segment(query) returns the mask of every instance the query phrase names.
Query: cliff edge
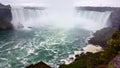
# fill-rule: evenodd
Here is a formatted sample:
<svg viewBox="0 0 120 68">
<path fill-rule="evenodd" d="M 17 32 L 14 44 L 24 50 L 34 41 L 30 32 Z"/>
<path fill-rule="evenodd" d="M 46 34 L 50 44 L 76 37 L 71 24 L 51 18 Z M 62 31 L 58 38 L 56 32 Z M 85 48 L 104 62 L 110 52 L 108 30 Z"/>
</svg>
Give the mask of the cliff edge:
<svg viewBox="0 0 120 68">
<path fill-rule="evenodd" d="M 0 3 L 0 30 L 8 30 L 13 29 L 13 25 L 11 24 L 12 16 L 11 9 L 10 5 L 4 5 Z"/>
</svg>

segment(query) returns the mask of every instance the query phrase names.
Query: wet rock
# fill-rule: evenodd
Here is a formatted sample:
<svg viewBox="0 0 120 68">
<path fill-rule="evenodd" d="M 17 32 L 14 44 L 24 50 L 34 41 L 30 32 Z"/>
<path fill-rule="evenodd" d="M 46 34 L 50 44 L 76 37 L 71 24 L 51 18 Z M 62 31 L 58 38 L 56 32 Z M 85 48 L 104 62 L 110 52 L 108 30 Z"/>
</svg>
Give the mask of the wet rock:
<svg viewBox="0 0 120 68">
<path fill-rule="evenodd" d="M 95 45 L 99 45 L 104 48 L 106 48 L 107 40 L 108 40 L 112 37 L 113 33 L 117 30 L 116 28 L 106 27 L 108 28 L 104 28 L 95 32 L 93 35 L 95 36 L 93 37 L 89 40 L 88 39 L 88 43 Z"/>
<path fill-rule="evenodd" d="M 41 61 L 41 62 L 34 64 L 35 65 L 32 64 L 26 67 L 27 68 L 52 68 L 50 66 L 45 63 Z"/>
</svg>

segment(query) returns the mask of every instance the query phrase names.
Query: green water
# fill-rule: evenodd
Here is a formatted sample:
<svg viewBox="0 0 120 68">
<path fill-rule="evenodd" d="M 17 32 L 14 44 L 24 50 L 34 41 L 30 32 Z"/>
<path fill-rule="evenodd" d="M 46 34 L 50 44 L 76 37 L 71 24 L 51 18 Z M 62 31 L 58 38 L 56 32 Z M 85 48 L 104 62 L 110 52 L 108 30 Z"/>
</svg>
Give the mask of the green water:
<svg viewBox="0 0 120 68">
<path fill-rule="evenodd" d="M 85 30 L 77 28 L 66 29 L 60 28 L 42 28 L 38 29 L 24 30 L 6 31 L 0 31 L 0 68 L 25 68 L 23 67 L 30 65 L 28 64 L 33 64 L 38 62 L 43 61 L 47 63 L 52 66 L 55 66 L 60 64 L 60 60 L 63 59 L 67 58 L 69 54 L 71 54 L 76 50 L 81 49 L 84 45 L 85 47 L 85 40 L 89 35 L 90 31 Z"/>
</svg>

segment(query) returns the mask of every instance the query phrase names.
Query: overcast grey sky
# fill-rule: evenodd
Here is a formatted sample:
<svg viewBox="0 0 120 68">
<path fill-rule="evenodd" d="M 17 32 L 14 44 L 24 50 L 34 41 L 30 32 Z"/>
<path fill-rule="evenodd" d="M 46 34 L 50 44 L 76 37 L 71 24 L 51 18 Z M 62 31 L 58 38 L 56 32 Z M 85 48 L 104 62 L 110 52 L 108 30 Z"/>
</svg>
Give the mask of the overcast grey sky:
<svg viewBox="0 0 120 68">
<path fill-rule="evenodd" d="M 35 5 L 38 5 L 43 4 L 48 5 L 48 9 L 49 7 L 53 13 L 53 10 L 55 14 L 56 11 L 59 12 L 57 11 L 61 12 L 61 13 L 66 11 L 66 15 L 69 10 L 70 13 L 71 9 L 72 11 L 74 6 L 72 6 L 78 3 L 79 6 L 80 4 L 83 5 L 90 5 L 97 6 L 95 5 L 99 6 L 103 5 L 102 6 L 106 5 L 111 6 L 120 6 L 120 0 L 0 0 L 0 3 L 7 4 L 12 4 L 10 3 L 14 4 L 15 3 L 16 4 L 27 3 L 31 5 L 33 5 L 29 3 L 35 3 Z"/>
<path fill-rule="evenodd" d="M 65 10 L 67 14 L 68 10 L 70 12 L 73 8 L 75 6 L 72 6 L 78 3 L 79 6 L 80 4 L 83 5 L 93 5 L 94 6 L 99 5 L 97 6 L 102 5 L 106 5 L 113 6 L 111 5 L 116 6 L 120 6 L 120 0 L 0 0 L 0 3 L 7 4 L 15 3 L 16 4 L 27 3 L 31 5 L 33 5 L 29 3 L 36 3 L 36 5 L 38 5 L 43 4 L 48 5 L 49 8 L 55 12 L 57 11 L 61 12 L 65 12 Z"/>
<path fill-rule="evenodd" d="M 91 3 L 89 3 L 93 1 L 92 5 L 93 3 L 96 4 L 100 3 L 100 2 L 104 4 L 109 3 L 114 5 L 117 4 L 115 5 L 120 5 L 120 0 L 0 0 L 0 3 L 6 4 L 15 3 L 40 3 L 53 4 L 57 3 L 58 5 L 58 3 L 61 4 L 67 4 L 75 3 L 79 3 L 83 1 L 84 1 L 88 4 L 92 4 Z M 68 3 L 68 2 L 69 2 L 70 3 Z"/>
<path fill-rule="evenodd" d="M 77 0 L 0 0 L 1 3 L 34 3 L 32 2 L 37 3 L 51 3 L 58 2 L 62 2 L 69 1 L 67 2 L 75 1 Z"/>
</svg>

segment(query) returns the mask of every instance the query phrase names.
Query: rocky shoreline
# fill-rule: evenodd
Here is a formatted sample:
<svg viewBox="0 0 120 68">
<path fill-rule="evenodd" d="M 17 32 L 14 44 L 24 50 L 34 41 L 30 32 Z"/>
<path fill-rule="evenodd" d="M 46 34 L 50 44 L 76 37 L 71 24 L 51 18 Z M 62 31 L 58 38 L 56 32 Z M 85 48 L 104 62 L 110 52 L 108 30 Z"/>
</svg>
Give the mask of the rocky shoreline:
<svg viewBox="0 0 120 68">
<path fill-rule="evenodd" d="M 106 44 L 107 40 L 109 40 L 112 36 L 118 29 L 119 28 L 106 27 L 108 28 L 104 28 L 95 32 L 94 34 L 93 32 L 93 37 L 88 40 L 88 43 L 91 44 L 96 45 L 100 45 L 104 50 L 107 46 L 106 47 L 107 42 Z"/>
<path fill-rule="evenodd" d="M 119 59 L 120 60 L 119 54 L 120 56 L 120 29 L 118 29 L 112 36 L 108 41 L 107 39 L 107 42 L 106 46 L 107 46 L 104 50 L 100 51 L 99 51 L 95 53 L 88 52 L 84 54 L 85 53 L 82 53 L 76 57 L 75 61 L 74 61 L 71 63 L 67 65 L 66 64 L 60 65 L 60 67 L 58 68 L 71 68 L 69 67 L 74 68 L 119 68 L 120 64 L 117 63 L 120 63 Z"/>
<path fill-rule="evenodd" d="M 93 37 L 92 37 L 88 40 L 88 44 L 97 45 L 101 46 L 103 49 L 102 51 L 98 50 L 100 51 L 94 53 L 90 53 L 93 52 L 89 50 L 92 50 L 89 48 L 91 48 L 90 46 L 87 50 L 87 53 L 83 54 L 85 53 L 82 53 L 76 57 L 75 61 L 74 61 L 71 63 L 67 65 L 63 64 L 62 66 L 61 64 L 59 68 L 71 68 L 69 67 L 74 68 L 119 68 L 120 64 L 117 64 L 116 65 L 116 60 L 120 60 L 119 54 L 120 50 L 119 48 L 120 46 L 119 47 L 120 43 L 119 38 L 120 38 L 119 34 L 120 30 L 120 8 L 104 7 L 82 7 L 83 11 L 85 10 L 96 11 L 102 12 L 108 10 L 112 10 L 112 12 L 108 22 L 108 27 L 102 29 L 97 31 L 94 34 L 93 32 Z M 115 40 L 116 41 L 111 41 L 111 39 Z M 80 7 L 76 9 L 80 9 L 79 8 L 81 9 L 82 8 Z M 117 61 L 119 63 L 120 63 L 120 61 Z M 116 46 L 114 46 L 115 44 Z M 113 10 L 114 9 L 116 10 Z M 117 47 L 117 50 L 116 48 Z"/>
</svg>

